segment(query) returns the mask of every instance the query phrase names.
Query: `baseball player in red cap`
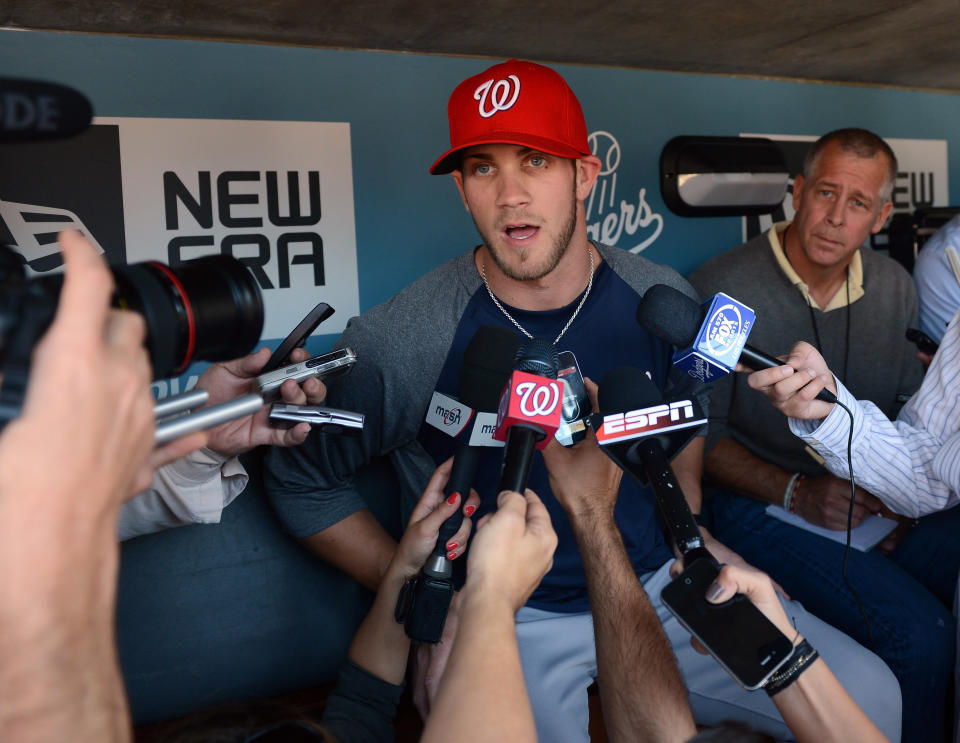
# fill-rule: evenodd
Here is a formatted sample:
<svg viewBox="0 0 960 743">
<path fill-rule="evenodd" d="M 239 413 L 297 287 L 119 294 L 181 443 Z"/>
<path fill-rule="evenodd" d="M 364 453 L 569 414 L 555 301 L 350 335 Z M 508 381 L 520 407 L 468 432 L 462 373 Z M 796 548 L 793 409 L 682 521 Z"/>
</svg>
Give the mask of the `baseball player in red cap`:
<svg viewBox="0 0 960 743">
<path fill-rule="evenodd" d="M 525 337 L 547 339 L 585 376 L 597 380 L 619 365 L 638 367 L 672 397 L 705 395 L 696 382 L 671 368 L 672 347 L 644 331 L 634 319 L 638 300 L 650 286 L 663 282 L 697 299 L 695 292 L 674 270 L 619 249 L 589 240 L 584 207 L 602 165 L 590 149 L 581 105 L 564 79 L 549 67 L 511 59 L 458 84 L 448 103 L 450 146 L 429 169 L 432 174 L 451 173 L 482 243 L 441 265 L 386 302 L 353 319 L 336 345 L 354 347 L 359 359 L 351 374 L 330 384 L 326 404 L 366 414 L 362 438 L 312 436 L 301 447 L 273 450 L 267 457 L 266 489 L 286 527 L 311 549 L 372 588 L 378 584 L 395 551 L 395 543 L 368 510 L 353 477 L 373 456 L 388 454 L 401 482 L 403 511 L 408 515 L 436 466 L 454 454 L 455 442 L 436 413 L 456 403 L 463 354 L 478 327 L 499 324 Z M 559 539 L 552 569 L 516 617 L 518 644 L 539 738 L 543 741 L 588 741 L 587 689 L 599 672 L 608 680 L 604 693 L 622 696 L 603 711 L 635 711 L 656 729 L 678 732 L 692 727 L 678 665 L 699 723 L 739 718 L 782 739 L 791 735 L 767 695 L 742 690 L 711 657 L 694 652 L 687 633 L 659 602 L 673 556 L 657 523 L 655 498 L 650 490 L 612 472 L 591 438 L 569 451 L 554 443 L 534 455 L 528 482 L 547 508 Z M 827 661 L 863 709 L 892 740 L 899 740 L 899 686 L 882 661 L 792 602 L 785 603 L 788 616 Z M 617 602 L 604 600 L 604 627 L 634 628 L 615 643 L 595 642 L 588 582 L 615 566 L 631 596 L 630 608 L 615 616 Z M 699 513 L 703 438 L 696 438 L 673 459 L 673 468 L 694 513 Z M 495 510 L 502 449 L 485 445 L 473 486 L 482 499 L 476 516 Z M 426 676 L 426 690 L 435 690 L 456 622 L 454 610 L 447 621 L 447 638 L 432 650 Z M 659 697 L 632 700 L 633 686 L 623 668 L 664 680 Z M 721 562 L 743 562 L 704 531 L 707 546 Z M 621 731 L 635 727 L 629 716 L 608 722 Z M 463 550 L 455 538 L 446 547 L 454 557 Z M 562 466 L 569 456 L 584 456 L 576 467 Z M 563 471 L 562 481 L 551 480 L 552 470 Z"/>
</svg>

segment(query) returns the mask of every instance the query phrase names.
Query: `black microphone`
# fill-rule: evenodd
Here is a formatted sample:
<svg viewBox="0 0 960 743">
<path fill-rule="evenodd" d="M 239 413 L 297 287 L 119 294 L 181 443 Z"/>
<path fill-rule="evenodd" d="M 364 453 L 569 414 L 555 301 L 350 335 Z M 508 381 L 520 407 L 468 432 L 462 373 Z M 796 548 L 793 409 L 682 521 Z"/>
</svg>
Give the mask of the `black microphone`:
<svg viewBox="0 0 960 743">
<path fill-rule="evenodd" d="M 88 99 L 78 92 L 66 86 L 40 81 L 0 77 L 0 142 L 24 142 L 69 137 L 84 131 L 91 124 L 93 109 Z"/>
<path fill-rule="evenodd" d="M 563 383 L 557 380 L 560 363 L 554 343 L 541 339 L 531 339 L 522 343 L 516 353 L 512 372 L 500 399 L 497 428 L 493 438 L 506 441 L 502 467 L 497 492 L 508 490 L 524 493 L 527 485 L 534 449 L 545 447 L 562 422 Z"/>
<path fill-rule="evenodd" d="M 664 402 L 655 384 L 641 370 L 631 367 L 617 367 L 604 376 L 599 388 L 598 404 L 602 412 L 593 416 L 592 423 L 602 450 L 627 474 L 642 487 L 648 483 L 653 490 L 661 513 L 672 540 L 683 557 L 685 567 L 702 558 L 712 559 L 669 462 L 707 421 L 694 399 Z"/>
<path fill-rule="evenodd" d="M 637 320 L 647 331 L 677 348 L 690 350 L 707 330 L 711 318 L 707 318 L 704 308 L 679 290 L 664 284 L 657 284 L 649 288 L 639 303 L 636 314 Z M 711 343 L 696 344 L 696 360 L 703 363 L 702 374 L 690 374 L 706 381 L 712 376 L 726 374 L 735 367 L 737 360 L 755 371 L 782 366 L 783 362 L 773 356 L 747 344 L 743 345 L 738 358 L 719 358 L 712 354 Z M 821 389 L 816 398 L 829 403 L 838 403 L 837 397 L 827 389 Z M 717 294 L 717 298 L 731 299 L 726 295 Z M 735 328 L 732 333 L 741 333 L 741 328 Z M 734 343 L 726 343 L 726 348 L 732 348 Z M 677 356 L 684 355 L 685 351 L 681 350 Z"/>
<path fill-rule="evenodd" d="M 463 519 L 462 506 L 470 491 L 483 447 L 468 445 L 469 437 L 457 440 L 450 476 L 443 490 L 447 498 L 455 492 L 461 493 L 461 507 L 444 521 L 439 530 L 435 548 L 416 577 L 405 585 L 398 599 L 395 614 L 397 621 L 403 623 L 406 634 L 414 643 L 435 644 L 440 641 L 454 591 L 452 580 L 452 561 L 447 558 L 446 543 L 459 530 Z M 477 330 L 464 352 L 458 383 L 458 401 L 472 410 L 467 428 L 474 424 L 478 412 L 491 412 L 497 408 L 501 391 L 511 371 L 520 339 L 515 333 L 501 326 L 483 326 Z"/>
<path fill-rule="evenodd" d="M 478 329 L 465 350 L 458 382 L 458 400 L 474 411 L 473 419 L 477 412 L 491 412 L 497 409 L 501 393 L 511 371 L 521 339 L 512 331 L 501 326 L 487 325 Z M 447 497 L 458 491 L 464 502 L 469 495 L 481 453 L 486 447 L 470 445 L 463 440 L 457 440 L 450 476 L 443 492 Z M 446 556 L 446 543 L 461 527 L 463 516 L 461 507 L 442 524 L 432 557 L 424 567 L 424 571 L 437 577 L 448 577 L 452 566 Z"/>
</svg>

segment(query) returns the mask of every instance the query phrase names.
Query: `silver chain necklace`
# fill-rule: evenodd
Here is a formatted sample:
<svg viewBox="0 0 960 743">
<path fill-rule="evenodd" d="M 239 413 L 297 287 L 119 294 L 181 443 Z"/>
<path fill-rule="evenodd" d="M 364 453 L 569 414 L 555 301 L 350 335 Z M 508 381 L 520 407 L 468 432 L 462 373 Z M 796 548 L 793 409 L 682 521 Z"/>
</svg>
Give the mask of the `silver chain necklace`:
<svg viewBox="0 0 960 743">
<path fill-rule="evenodd" d="M 594 274 L 594 262 L 592 249 L 588 246 L 588 253 L 590 265 L 588 281 L 586 289 L 579 303 L 563 328 L 553 342 L 555 346 L 571 325 L 584 305 L 590 293 L 592 286 Z M 491 290 L 485 272 L 485 264 L 482 259 L 480 269 L 481 277 L 490 297 L 493 302 L 513 325 L 525 335 L 529 340 L 535 337 L 525 329 L 516 319 L 511 316 Z"/>
</svg>

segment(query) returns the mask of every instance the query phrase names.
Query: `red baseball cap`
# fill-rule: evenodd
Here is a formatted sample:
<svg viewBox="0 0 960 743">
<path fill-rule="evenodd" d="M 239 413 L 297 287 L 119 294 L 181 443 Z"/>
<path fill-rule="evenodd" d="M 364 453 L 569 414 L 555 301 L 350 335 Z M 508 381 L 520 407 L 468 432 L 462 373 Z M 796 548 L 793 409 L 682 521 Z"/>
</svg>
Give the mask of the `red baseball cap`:
<svg viewBox="0 0 960 743">
<path fill-rule="evenodd" d="M 430 168 L 431 174 L 446 174 L 460 167 L 460 150 L 479 144 L 513 144 L 528 147 L 560 157 L 577 158 L 591 154 L 587 140 L 587 130 L 581 106 L 565 80 L 551 68 L 530 62 L 508 60 L 470 78 L 458 85 L 451 95 L 448 105 L 448 112 L 451 146 Z"/>
</svg>

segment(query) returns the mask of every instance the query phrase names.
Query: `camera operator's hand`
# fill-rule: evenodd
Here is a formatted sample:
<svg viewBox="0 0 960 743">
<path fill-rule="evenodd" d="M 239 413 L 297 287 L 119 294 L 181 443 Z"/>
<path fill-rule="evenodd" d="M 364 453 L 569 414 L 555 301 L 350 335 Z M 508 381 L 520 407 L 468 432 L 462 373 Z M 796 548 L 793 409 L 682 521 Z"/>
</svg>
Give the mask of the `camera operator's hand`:
<svg viewBox="0 0 960 743">
<path fill-rule="evenodd" d="M 138 486 L 149 481 L 148 458 L 153 449 L 153 401 L 149 393 L 150 365 L 143 345 L 146 324 L 138 314 L 108 309 L 114 283 L 102 258 L 78 232 L 63 232 L 60 239 L 65 263 L 65 279 L 56 316 L 49 330 L 34 349 L 30 379 L 21 416 L 9 424 L 2 437 L 3 473 L 5 480 L 22 483 L 23 493 L 72 494 L 72 500 L 86 510 L 98 504 L 111 511 Z"/>
<path fill-rule="evenodd" d="M 259 445 L 286 446 L 298 445 L 306 439 L 310 431 L 310 424 L 301 423 L 289 429 L 272 428 L 268 424 L 269 408 L 265 406 L 259 412 L 221 425 L 208 431 L 209 439 L 208 448 L 220 455 L 229 458 L 243 453 Z M 254 381 L 271 356 L 271 350 L 265 347 L 252 354 L 232 361 L 214 363 L 203 372 L 196 386 L 205 390 L 209 393 L 208 405 L 214 405 L 256 391 Z M 293 380 L 286 380 L 280 389 L 283 402 L 300 405 L 306 404 L 317 405 L 322 403 L 326 395 L 326 388 L 320 380 L 311 377 L 299 385 Z M 311 357 L 305 349 L 299 348 L 291 353 L 291 363 L 298 363 Z"/>
<path fill-rule="evenodd" d="M 0 609 L 0 740 L 123 740 L 130 736 L 129 722 L 115 648 L 113 617 L 118 557 L 115 526 L 119 504 L 151 474 L 148 462 L 154 443 L 153 400 L 149 390 L 150 366 L 142 344 L 146 327 L 138 315 L 108 309 L 113 283 L 104 261 L 78 232 L 64 232 L 59 236 L 65 263 L 65 278 L 55 319 L 34 350 L 30 378 L 21 415 L 0 434 L 0 584 L 5 587 Z"/>
</svg>

